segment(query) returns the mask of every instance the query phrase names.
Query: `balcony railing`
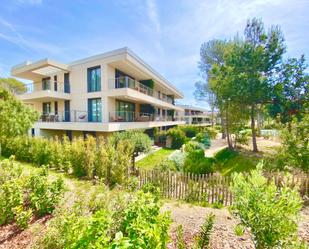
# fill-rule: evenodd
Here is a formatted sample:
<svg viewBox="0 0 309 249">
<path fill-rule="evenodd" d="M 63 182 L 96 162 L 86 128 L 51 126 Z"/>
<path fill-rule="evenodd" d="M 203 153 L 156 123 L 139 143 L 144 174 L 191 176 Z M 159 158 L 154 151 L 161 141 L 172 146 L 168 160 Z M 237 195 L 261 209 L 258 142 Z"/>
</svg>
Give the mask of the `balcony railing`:
<svg viewBox="0 0 309 249">
<path fill-rule="evenodd" d="M 88 122 L 88 113 L 87 111 L 83 111 L 74 110 L 70 111 L 60 112 L 54 113 L 56 112 L 46 113 L 42 113 L 39 120 L 41 122 Z"/>
<path fill-rule="evenodd" d="M 25 84 L 23 91 L 17 91 L 16 94 L 24 94 L 36 92 L 41 91 L 48 91 L 64 93 L 68 93 L 70 92 L 69 85 L 65 85 L 64 83 L 57 81 L 58 82 L 48 81 L 44 83 L 40 82 L 36 82 L 28 84 Z"/>
<path fill-rule="evenodd" d="M 156 98 L 169 103 L 173 105 L 173 100 L 172 98 L 168 96 L 152 89 L 144 85 L 138 81 L 127 76 L 123 76 L 121 77 L 116 78 L 112 79 L 109 79 L 109 89 L 125 88 L 129 88 L 140 92 L 145 94 Z"/>
<path fill-rule="evenodd" d="M 158 115 L 149 113 L 136 112 L 126 111 L 116 111 L 114 112 L 110 112 L 109 115 L 109 122 L 142 122 L 161 121 L 184 121 L 183 117 L 163 116 Z"/>
<path fill-rule="evenodd" d="M 109 112 L 109 122 L 137 122 L 170 121 L 182 121 L 185 119 L 182 117 L 162 116 L 154 114 L 138 112 L 122 111 Z M 92 114 L 92 121 L 89 121 L 88 112 L 86 111 L 71 110 L 71 111 L 60 112 L 54 113 L 55 112 L 45 113 L 41 114 L 39 122 L 101 122 L 101 113 Z"/>
</svg>

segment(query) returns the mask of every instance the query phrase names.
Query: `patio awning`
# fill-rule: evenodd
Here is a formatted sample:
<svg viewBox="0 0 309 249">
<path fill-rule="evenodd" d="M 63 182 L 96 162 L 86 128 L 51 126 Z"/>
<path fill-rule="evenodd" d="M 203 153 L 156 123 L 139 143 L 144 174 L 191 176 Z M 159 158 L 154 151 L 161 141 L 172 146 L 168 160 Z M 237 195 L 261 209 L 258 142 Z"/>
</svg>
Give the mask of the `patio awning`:
<svg viewBox="0 0 309 249">
<path fill-rule="evenodd" d="M 54 61 L 55 60 L 46 59 L 44 59 L 33 63 L 28 61 L 24 63 L 14 66 L 11 70 L 11 75 L 17 77 L 26 79 L 31 80 L 35 80 L 40 79 L 45 76 L 49 76 L 55 74 L 56 74 L 60 71 L 68 72 L 68 65 Z"/>
</svg>

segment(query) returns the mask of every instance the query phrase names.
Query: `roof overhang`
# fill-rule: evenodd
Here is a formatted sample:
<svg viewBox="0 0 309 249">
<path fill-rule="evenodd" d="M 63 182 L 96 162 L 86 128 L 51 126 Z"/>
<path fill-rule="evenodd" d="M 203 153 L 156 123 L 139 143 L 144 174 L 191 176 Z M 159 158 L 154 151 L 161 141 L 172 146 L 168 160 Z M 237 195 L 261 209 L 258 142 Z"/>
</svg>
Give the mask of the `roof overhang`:
<svg viewBox="0 0 309 249">
<path fill-rule="evenodd" d="M 68 65 L 57 62 L 53 60 L 48 59 L 44 59 L 32 63 L 28 61 L 24 63 L 12 67 L 11 71 L 11 75 L 15 77 L 31 80 L 35 81 L 36 80 L 43 78 L 41 77 L 46 77 L 51 75 L 56 74 L 60 71 L 63 71 L 68 72 Z"/>
</svg>

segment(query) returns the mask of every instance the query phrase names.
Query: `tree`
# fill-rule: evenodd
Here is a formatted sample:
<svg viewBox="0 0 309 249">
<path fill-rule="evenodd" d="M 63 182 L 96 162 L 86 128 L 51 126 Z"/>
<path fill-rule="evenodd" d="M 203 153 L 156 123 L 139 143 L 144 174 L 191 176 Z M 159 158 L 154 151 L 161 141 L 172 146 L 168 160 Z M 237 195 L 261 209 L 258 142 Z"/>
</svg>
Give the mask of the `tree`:
<svg viewBox="0 0 309 249">
<path fill-rule="evenodd" d="M 133 147 L 132 161 L 133 165 L 133 172 L 135 169 L 135 158 L 139 153 L 143 152 L 147 152 L 150 150 L 152 142 L 148 135 L 143 132 L 144 131 L 138 130 L 131 130 L 127 131 L 114 133 L 111 139 L 112 143 L 115 145 L 117 145 L 119 141 L 124 140 L 128 140 Z"/>
<path fill-rule="evenodd" d="M 9 91 L 5 89 L 0 86 L 0 155 L 1 153 L 1 144 L 4 139 L 21 135 L 26 133 L 32 125 L 38 118 L 39 114 L 36 111 L 25 105 L 20 101 L 15 98 Z"/>
<path fill-rule="evenodd" d="M 303 117 L 306 111 L 305 107 L 309 100 L 309 76 L 306 72 L 307 66 L 305 63 L 305 57 L 302 55 L 299 59 L 295 58 L 290 58 L 282 65 L 278 74 L 275 81 L 273 95 L 272 99 L 272 103 L 268 105 L 268 110 L 271 117 L 276 118 L 278 115 L 280 120 L 281 124 L 291 123 L 294 116 L 299 120 Z"/>
<path fill-rule="evenodd" d="M 14 78 L 0 78 L 0 87 L 2 87 L 12 92 L 13 93 L 23 93 L 27 91 L 27 89 L 26 85 L 22 82 Z"/>
<path fill-rule="evenodd" d="M 0 138 L 7 137 L 12 137 L 24 134 L 27 132 L 32 125 L 38 118 L 38 113 L 15 98 L 10 92 L 5 89 L 0 87 Z"/>
<path fill-rule="evenodd" d="M 209 105 L 211 109 L 211 113 L 212 127 L 214 126 L 214 115 L 216 104 L 216 95 L 209 86 L 209 81 L 210 75 L 212 68 L 216 65 L 222 65 L 224 62 L 224 54 L 226 46 L 226 41 L 215 39 L 202 44 L 200 51 L 200 58 L 199 67 L 203 81 L 196 82 L 194 95 L 197 100 L 202 100 L 206 101 Z M 222 133 L 225 134 L 225 132 Z"/>
<path fill-rule="evenodd" d="M 265 32 L 263 22 L 259 19 L 255 18 L 248 21 L 245 30 L 245 41 L 235 42 L 230 51 L 225 58 L 226 73 L 228 73 L 230 82 L 229 87 L 231 101 L 235 103 L 240 103 L 250 108 L 250 114 L 252 137 L 253 151 L 257 152 L 258 150 L 256 140 L 256 119 L 257 109 L 271 100 L 272 86 L 274 75 L 277 74 L 285 48 L 283 35 L 279 27 L 275 26 L 271 27 L 268 33 Z"/>
</svg>

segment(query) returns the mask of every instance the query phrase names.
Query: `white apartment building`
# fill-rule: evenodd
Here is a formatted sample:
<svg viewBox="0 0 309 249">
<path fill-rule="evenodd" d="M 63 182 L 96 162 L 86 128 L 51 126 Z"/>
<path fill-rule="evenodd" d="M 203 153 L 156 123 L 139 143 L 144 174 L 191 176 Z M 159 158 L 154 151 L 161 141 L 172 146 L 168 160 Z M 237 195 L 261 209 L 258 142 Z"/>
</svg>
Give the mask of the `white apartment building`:
<svg viewBox="0 0 309 249">
<path fill-rule="evenodd" d="M 190 105 L 177 105 L 184 110 L 179 112 L 179 113 L 181 117 L 184 117 L 185 123 L 191 125 L 195 125 L 206 126 L 211 125 L 211 114 L 208 110 L 203 108 Z"/>
<path fill-rule="evenodd" d="M 154 127 L 167 127 L 186 123 L 180 114 L 184 110 L 180 107 L 175 105 L 175 99 L 183 99 L 183 94 L 139 57 L 127 47 L 82 59 L 68 64 L 64 64 L 49 59 L 45 59 L 34 62 L 27 62 L 14 66 L 11 70 L 12 76 L 33 81 L 27 85 L 27 91 L 16 93 L 18 98 L 40 112 L 40 118 L 31 130 L 33 136 L 52 136 L 56 135 L 78 136 L 89 134 L 98 135 L 106 135 L 111 132 L 132 129 L 150 129 Z"/>
</svg>

